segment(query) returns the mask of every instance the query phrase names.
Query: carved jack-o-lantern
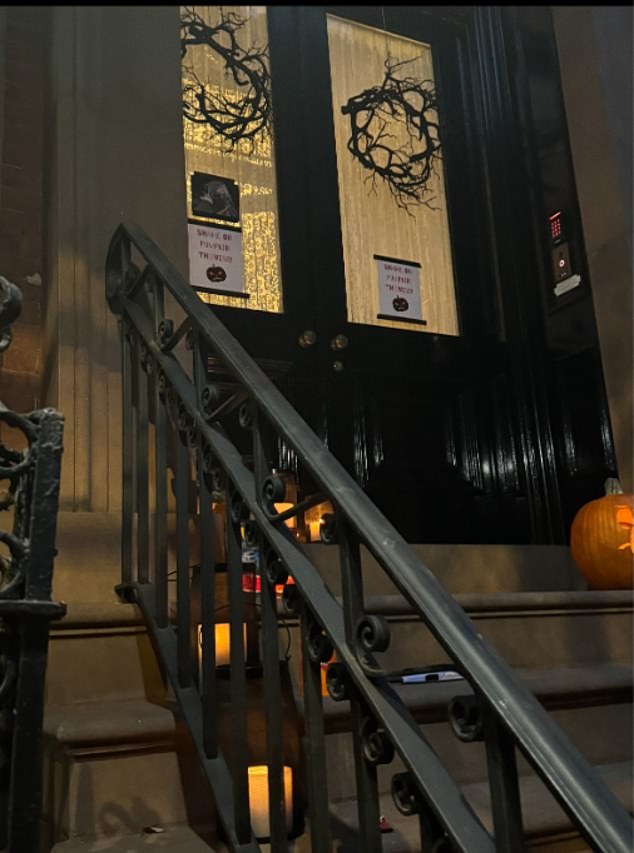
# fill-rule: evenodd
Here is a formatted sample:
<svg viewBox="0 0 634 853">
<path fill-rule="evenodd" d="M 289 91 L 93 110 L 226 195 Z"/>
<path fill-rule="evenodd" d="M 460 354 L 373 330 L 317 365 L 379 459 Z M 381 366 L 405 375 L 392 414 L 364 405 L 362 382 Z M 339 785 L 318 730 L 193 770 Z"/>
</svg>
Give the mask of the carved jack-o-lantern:
<svg viewBox="0 0 634 853">
<path fill-rule="evenodd" d="M 634 587 L 634 495 L 623 493 L 617 480 L 611 478 L 606 481 L 606 495 L 583 506 L 574 518 L 571 529 L 571 553 L 578 567 L 593 589 L 628 589 Z"/>
</svg>

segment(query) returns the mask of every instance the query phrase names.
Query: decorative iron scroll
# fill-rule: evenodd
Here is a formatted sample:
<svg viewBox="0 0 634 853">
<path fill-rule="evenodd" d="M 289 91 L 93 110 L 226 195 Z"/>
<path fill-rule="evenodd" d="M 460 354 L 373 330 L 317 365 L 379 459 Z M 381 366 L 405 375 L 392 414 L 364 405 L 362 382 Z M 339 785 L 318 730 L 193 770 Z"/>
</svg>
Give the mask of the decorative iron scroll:
<svg viewBox="0 0 634 853">
<path fill-rule="evenodd" d="M 9 853 L 37 849 L 39 824 L 32 816 L 39 814 L 41 803 L 41 733 L 48 640 L 48 621 L 65 615 L 66 605 L 51 601 L 51 594 L 62 446 L 63 418 L 57 411 L 47 408 L 22 414 L 11 411 L 0 400 L 0 425 L 14 430 L 20 437 L 21 450 L 10 447 L 0 437 L 0 511 L 12 511 L 11 530 L 0 530 L 0 541 L 3 547 L 0 556 L 0 794 L 7 805 L 0 817 L 0 846 Z M 22 299 L 20 289 L 0 276 L 0 351 L 6 349 L 11 340 L 10 325 L 19 315 Z"/>
<path fill-rule="evenodd" d="M 350 119 L 350 135 L 347 146 L 352 156 L 371 172 L 370 179 L 374 186 L 377 176 L 386 183 L 398 206 L 407 210 L 413 205 L 422 204 L 433 209 L 429 183 L 434 173 L 435 161 L 441 159 L 437 109 L 437 98 L 433 81 L 397 76 L 400 69 L 414 60 L 394 62 L 388 59 L 385 63 L 385 75 L 381 84 L 365 90 L 349 99 L 340 111 Z"/>
<path fill-rule="evenodd" d="M 200 80 L 192 68 L 187 70 L 191 80 L 183 88 L 183 114 L 189 121 L 208 125 L 225 140 L 229 148 L 233 148 L 242 140 L 254 141 L 260 134 L 270 133 L 272 116 L 270 74 L 268 68 L 268 46 L 243 48 L 238 42 L 237 34 L 248 21 L 234 13 L 224 13 L 221 8 L 219 22 L 214 25 L 207 22 L 191 7 L 186 7 L 181 17 L 181 56 L 185 57 L 188 49 L 197 46 L 204 46 L 216 53 L 224 62 L 226 73 L 230 75 L 237 89 L 234 98 Z"/>
<path fill-rule="evenodd" d="M 19 288 L 14 285 L 5 278 L 0 275 L 0 352 L 4 351 L 10 345 L 12 337 L 11 335 L 10 324 L 16 320 L 19 315 L 22 304 L 22 294 Z"/>
</svg>

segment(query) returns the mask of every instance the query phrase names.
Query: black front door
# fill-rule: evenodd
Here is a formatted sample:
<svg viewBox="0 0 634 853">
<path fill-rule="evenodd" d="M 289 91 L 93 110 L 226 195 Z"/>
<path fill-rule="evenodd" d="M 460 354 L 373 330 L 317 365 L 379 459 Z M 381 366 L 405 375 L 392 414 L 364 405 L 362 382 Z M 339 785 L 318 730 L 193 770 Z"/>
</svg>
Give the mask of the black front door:
<svg viewBox="0 0 634 853">
<path fill-rule="evenodd" d="M 541 307 L 533 292 L 540 262 L 527 239 L 535 225 L 519 114 L 510 94 L 510 68 L 500 9 L 474 8 L 453 11 L 389 7 L 268 7 L 268 17 L 284 311 L 276 314 L 233 308 L 218 308 L 225 321 L 272 375 L 312 427 L 407 539 L 419 542 L 553 542 L 565 540 L 557 470 L 557 441 L 553 439 L 544 370 L 548 360 Z M 279 465 L 292 467 L 295 460 L 283 450 Z M 420 166 L 433 150 L 429 174 Z M 300 467 L 300 486 L 311 489 Z"/>
<path fill-rule="evenodd" d="M 474 37 L 468 23 L 405 8 L 310 8 L 271 8 L 269 14 L 280 193 L 280 216 L 286 288 L 300 290 L 309 302 L 305 326 L 317 335 L 310 353 L 297 351 L 295 363 L 304 362 L 313 387 L 311 421 L 320 424 L 331 448 L 408 540 L 443 542 L 523 542 L 542 534 L 548 509 L 532 493 L 545 475 L 527 470 L 519 443 L 542 425 L 521 417 L 522 394 L 504 327 L 501 281 L 486 169 L 485 110 L 477 61 L 469 55 Z M 406 197 L 381 177 L 392 155 L 396 178 L 423 147 L 418 139 L 408 151 L 399 124 L 401 105 L 390 99 L 406 89 L 405 106 L 420 107 L 422 97 L 431 89 L 436 100 L 443 173 L 433 188 L 435 199 Z M 409 318 L 399 321 L 400 283 L 407 289 L 413 279 L 420 289 L 420 300 Z M 356 118 L 357 139 L 352 139 L 350 112 L 366 93 Z M 368 151 L 374 154 L 375 172 L 361 160 Z M 387 108 L 381 112 L 380 98 L 385 93 Z M 419 174 L 412 168 L 412 187 Z M 369 111 L 379 103 L 371 122 Z"/>
</svg>

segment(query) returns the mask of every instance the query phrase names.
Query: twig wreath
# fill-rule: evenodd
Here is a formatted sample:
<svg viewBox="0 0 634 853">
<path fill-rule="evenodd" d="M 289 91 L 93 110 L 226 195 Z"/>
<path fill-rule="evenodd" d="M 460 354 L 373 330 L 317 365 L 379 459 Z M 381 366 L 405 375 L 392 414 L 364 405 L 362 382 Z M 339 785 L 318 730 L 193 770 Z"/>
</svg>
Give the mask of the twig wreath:
<svg viewBox="0 0 634 853">
<path fill-rule="evenodd" d="M 381 178 L 387 185 L 398 206 L 408 211 L 411 206 L 421 204 L 433 209 L 429 182 L 435 170 L 435 161 L 441 159 L 439 134 L 437 119 L 437 99 L 433 81 L 397 76 L 399 70 L 413 60 L 394 62 L 389 59 L 385 63 L 385 75 L 381 85 L 366 89 L 348 100 L 341 110 L 350 120 L 350 135 L 347 145 L 349 152 L 372 174 L 368 176 L 374 188 L 377 177 Z M 406 142 L 399 142 L 391 130 L 395 130 L 395 123 L 405 124 Z"/>
<path fill-rule="evenodd" d="M 248 20 L 234 13 L 225 13 L 220 8 L 220 21 L 215 25 L 208 24 L 191 8 L 185 7 L 181 17 L 181 55 L 183 59 L 189 48 L 201 45 L 213 50 L 224 62 L 225 70 L 243 93 L 231 98 L 218 93 L 200 79 L 191 68 L 187 69 L 191 81 L 183 86 L 183 113 L 186 118 L 195 123 L 208 125 L 225 140 L 231 149 L 242 140 L 249 140 L 253 143 L 258 135 L 270 132 L 272 114 L 270 76 L 268 68 L 268 45 L 262 48 L 253 46 L 245 50 L 238 42 L 236 35 Z"/>
</svg>

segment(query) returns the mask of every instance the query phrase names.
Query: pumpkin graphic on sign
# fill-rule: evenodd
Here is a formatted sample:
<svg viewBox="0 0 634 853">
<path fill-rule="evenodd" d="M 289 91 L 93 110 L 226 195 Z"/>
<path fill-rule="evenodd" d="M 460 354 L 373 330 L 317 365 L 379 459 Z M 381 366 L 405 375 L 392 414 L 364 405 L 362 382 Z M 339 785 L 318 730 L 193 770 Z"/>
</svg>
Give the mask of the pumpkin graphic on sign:
<svg viewBox="0 0 634 853">
<path fill-rule="evenodd" d="M 393 298 L 392 305 L 395 311 L 399 312 L 403 312 L 408 310 L 409 304 L 407 300 L 403 297 L 399 297 Z"/>
<path fill-rule="evenodd" d="M 206 271 L 207 278 L 212 282 L 224 282 L 227 276 L 226 271 L 222 267 L 218 266 L 210 266 Z"/>
</svg>

